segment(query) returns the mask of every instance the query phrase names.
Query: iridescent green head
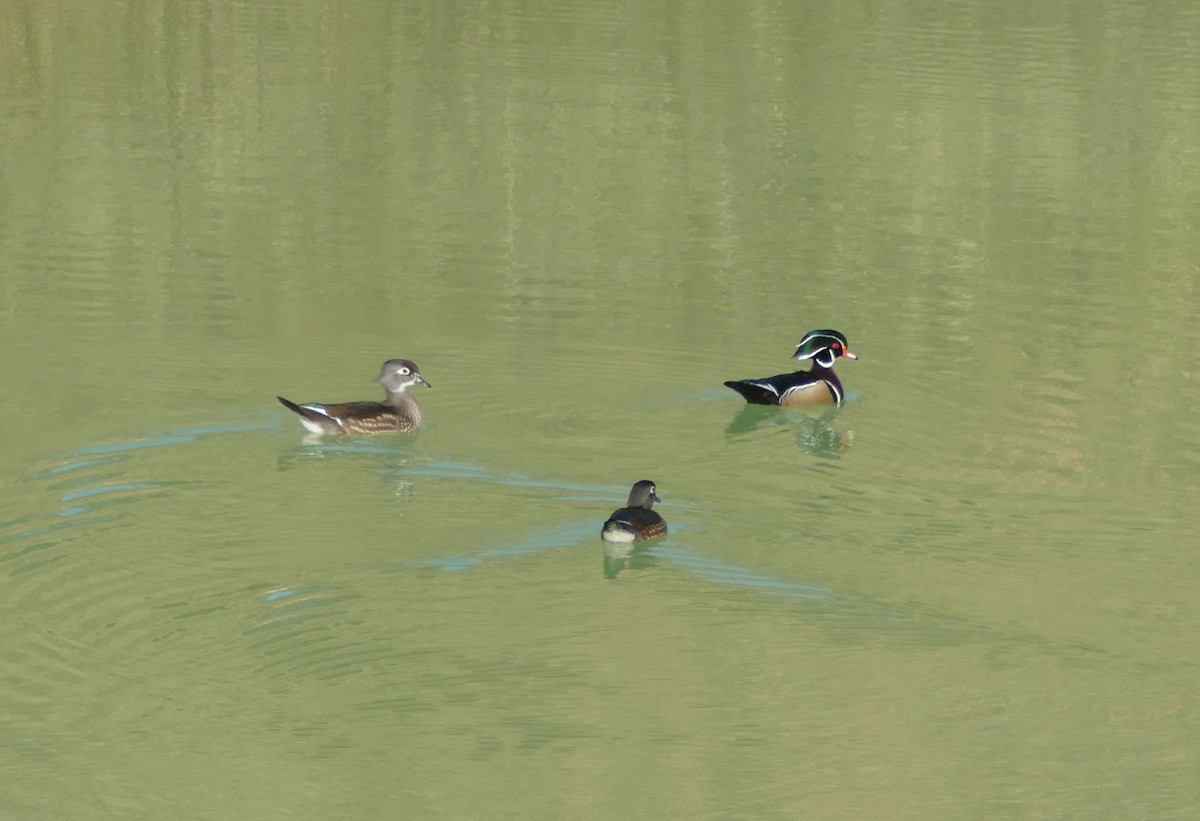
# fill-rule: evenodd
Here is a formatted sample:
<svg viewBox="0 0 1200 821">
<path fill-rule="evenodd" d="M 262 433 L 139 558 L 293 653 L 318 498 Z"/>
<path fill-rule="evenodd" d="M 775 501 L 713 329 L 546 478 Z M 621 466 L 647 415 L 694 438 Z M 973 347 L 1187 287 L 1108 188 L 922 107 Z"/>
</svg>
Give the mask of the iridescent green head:
<svg viewBox="0 0 1200 821">
<path fill-rule="evenodd" d="M 850 359 L 858 359 L 857 355 L 851 352 L 848 347 L 846 337 L 838 331 L 830 329 L 817 329 L 807 333 L 799 343 L 793 358 L 800 360 L 807 360 L 812 359 L 819 366 L 825 368 L 832 368 L 837 357 L 844 356 Z"/>
</svg>

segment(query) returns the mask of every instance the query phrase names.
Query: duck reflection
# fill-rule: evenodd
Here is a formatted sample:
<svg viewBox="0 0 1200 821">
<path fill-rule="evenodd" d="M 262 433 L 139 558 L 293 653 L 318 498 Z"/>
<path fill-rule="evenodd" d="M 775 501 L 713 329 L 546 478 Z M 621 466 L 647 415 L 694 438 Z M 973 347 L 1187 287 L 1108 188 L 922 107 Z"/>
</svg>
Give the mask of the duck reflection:
<svg viewBox="0 0 1200 821">
<path fill-rule="evenodd" d="M 633 570 L 643 570 L 654 566 L 658 563 L 653 556 L 651 546 L 644 542 L 631 542 L 623 543 L 605 542 L 603 552 L 603 570 L 605 578 L 614 579 L 622 572 L 628 569 Z"/>
<path fill-rule="evenodd" d="M 747 404 L 742 408 L 725 430 L 727 437 L 736 437 L 775 428 L 786 428 L 794 431 L 799 449 L 805 454 L 830 458 L 837 458 L 850 447 L 854 435 L 852 430 L 838 430 L 833 423 L 840 410 L 832 408 L 819 415 L 813 415 L 804 411 L 790 410 L 772 406 Z"/>
</svg>

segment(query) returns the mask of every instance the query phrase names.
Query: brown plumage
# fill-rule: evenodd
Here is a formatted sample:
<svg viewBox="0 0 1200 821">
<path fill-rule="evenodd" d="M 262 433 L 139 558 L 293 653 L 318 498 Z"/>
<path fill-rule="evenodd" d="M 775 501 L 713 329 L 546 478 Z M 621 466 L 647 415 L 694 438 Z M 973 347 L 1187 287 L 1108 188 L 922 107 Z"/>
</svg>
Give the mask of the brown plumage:
<svg viewBox="0 0 1200 821">
<path fill-rule="evenodd" d="M 662 501 L 657 495 L 655 482 L 649 480 L 641 480 L 632 487 L 626 507 L 614 511 L 602 527 L 601 538 L 606 541 L 615 542 L 628 542 L 661 537 L 667 533 L 667 524 L 658 513 L 652 510 L 653 503 Z"/>
<path fill-rule="evenodd" d="M 416 364 L 406 359 L 391 359 L 382 364 L 380 375 L 374 380 L 384 388 L 387 397 L 381 402 L 369 401 L 331 404 L 315 403 L 297 404 L 281 396 L 276 397 L 287 408 L 298 414 L 304 427 L 313 433 L 339 435 L 343 434 L 362 435 L 412 432 L 422 423 L 421 410 L 413 397 L 406 390 L 415 385 L 432 387 L 421 375 Z"/>
</svg>

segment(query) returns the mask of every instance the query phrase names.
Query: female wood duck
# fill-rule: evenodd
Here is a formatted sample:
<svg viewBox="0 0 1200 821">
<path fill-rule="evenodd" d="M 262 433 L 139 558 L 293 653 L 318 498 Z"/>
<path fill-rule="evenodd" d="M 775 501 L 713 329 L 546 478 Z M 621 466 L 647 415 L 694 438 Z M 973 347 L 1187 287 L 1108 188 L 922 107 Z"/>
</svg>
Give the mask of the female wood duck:
<svg viewBox="0 0 1200 821">
<path fill-rule="evenodd" d="M 387 397 L 381 402 L 366 401 L 335 404 L 307 403 L 298 405 L 281 396 L 276 397 L 284 406 L 299 415 L 302 425 L 313 433 L 362 435 L 367 434 L 406 433 L 415 430 L 422 422 L 422 414 L 414 398 L 406 392 L 408 388 L 417 385 L 432 387 L 421 375 L 416 364 L 408 359 L 392 359 L 383 363 L 379 376 L 374 380 L 384 388 Z"/>
<path fill-rule="evenodd" d="M 790 406 L 840 405 L 844 398 L 844 390 L 832 366 L 840 355 L 852 360 L 859 358 L 847 348 L 846 336 L 836 330 L 819 329 L 808 332 L 800 342 L 793 357 L 798 360 L 813 360 L 812 369 L 758 379 L 728 381 L 724 384 L 741 394 L 748 403 Z"/>
<path fill-rule="evenodd" d="M 648 480 L 641 480 L 632 486 L 626 507 L 614 511 L 602 527 L 601 538 L 609 542 L 630 542 L 661 537 L 667 533 L 667 525 L 660 515 L 652 509 L 653 503 L 662 501 L 657 495 L 655 482 Z"/>
</svg>

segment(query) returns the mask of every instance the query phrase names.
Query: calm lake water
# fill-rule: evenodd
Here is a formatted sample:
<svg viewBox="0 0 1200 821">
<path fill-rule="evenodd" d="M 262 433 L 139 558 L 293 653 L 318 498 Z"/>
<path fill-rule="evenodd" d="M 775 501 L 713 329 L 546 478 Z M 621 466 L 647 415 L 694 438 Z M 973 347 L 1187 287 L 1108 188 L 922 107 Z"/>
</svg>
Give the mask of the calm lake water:
<svg viewBox="0 0 1200 821">
<path fill-rule="evenodd" d="M 233 2 L 212 5 L 12 3 L 0 11 L 0 592 L 0 818 L 1194 818 L 1200 805 L 1200 418 L 1200 9 L 1191 3 L 933 4 L 342 4 Z M 418 395 L 428 422 L 415 436 L 313 441 L 276 401 L 374 399 L 380 361 L 411 357 L 434 386 Z M 841 329 L 861 359 L 837 366 L 851 399 L 835 414 L 747 408 L 722 381 L 785 372 L 800 335 L 816 326 Z M 671 535 L 632 552 L 604 551 L 598 527 L 640 478 L 656 480 Z"/>
</svg>

